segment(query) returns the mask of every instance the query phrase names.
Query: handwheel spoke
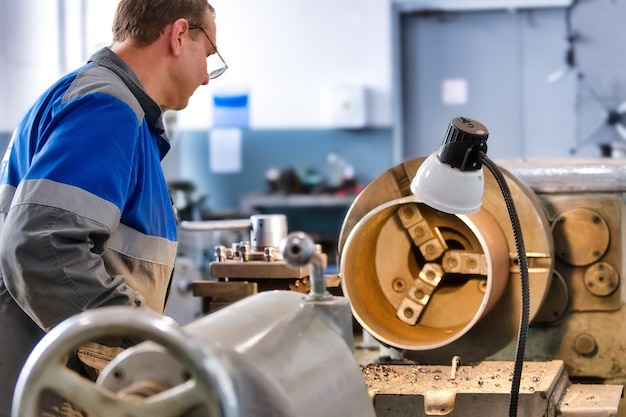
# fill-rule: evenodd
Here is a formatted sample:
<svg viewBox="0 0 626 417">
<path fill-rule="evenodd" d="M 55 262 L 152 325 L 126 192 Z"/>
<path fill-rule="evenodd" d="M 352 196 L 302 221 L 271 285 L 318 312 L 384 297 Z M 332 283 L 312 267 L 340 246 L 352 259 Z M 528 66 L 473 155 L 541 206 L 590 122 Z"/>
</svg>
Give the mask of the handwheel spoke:
<svg viewBox="0 0 626 417">
<path fill-rule="evenodd" d="M 146 399 L 141 410 L 137 410 L 137 417 L 177 417 L 195 407 L 206 403 L 210 393 L 205 390 L 193 379 L 186 382 L 161 393 L 152 396 Z"/>
<path fill-rule="evenodd" d="M 81 376 L 75 372 L 65 367 L 61 367 L 57 371 L 42 375 L 46 379 L 41 383 L 72 404 L 83 410 L 88 410 L 90 414 L 96 417 L 105 417 L 113 415 L 124 415 L 128 408 L 124 399 L 118 397 L 113 393 L 96 385 L 91 381 Z"/>
<path fill-rule="evenodd" d="M 134 417 L 176 417 L 193 408 L 202 404 L 206 401 L 207 393 L 193 379 L 163 392 L 144 399 L 139 397 L 125 396 L 121 397 L 97 385 L 66 368 L 62 368 L 57 372 L 48 374 L 44 385 L 52 387 L 55 393 L 79 408 L 85 410 L 95 417 L 104 417 L 130 415 Z"/>
</svg>

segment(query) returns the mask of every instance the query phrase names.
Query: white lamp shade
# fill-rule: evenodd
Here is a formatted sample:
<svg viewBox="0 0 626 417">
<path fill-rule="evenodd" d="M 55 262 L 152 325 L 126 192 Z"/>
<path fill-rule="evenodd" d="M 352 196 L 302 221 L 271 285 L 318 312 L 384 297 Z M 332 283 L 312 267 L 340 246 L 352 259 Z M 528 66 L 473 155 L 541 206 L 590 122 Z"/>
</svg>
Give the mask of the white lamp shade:
<svg viewBox="0 0 626 417">
<path fill-rule="evenodd" d="M 411 183 L 411 190 L 418 199 L 429 206 L 441 211 L 452 214 L 468 214 L 475 213 L 480 209 L 484 190 L 484 178 L 482 169 L 471 171 L 461 171 L 441 162 L 437 152 L 430 155 L 421 165 Z"/>
</svg>

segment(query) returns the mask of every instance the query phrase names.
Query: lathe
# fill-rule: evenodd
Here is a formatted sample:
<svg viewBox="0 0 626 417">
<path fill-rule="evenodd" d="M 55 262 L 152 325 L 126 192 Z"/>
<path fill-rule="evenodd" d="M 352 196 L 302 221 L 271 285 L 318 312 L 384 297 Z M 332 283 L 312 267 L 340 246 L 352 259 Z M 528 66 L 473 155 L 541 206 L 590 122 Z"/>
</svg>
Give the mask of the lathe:
<svg viewBox="0 0 626 417">
<path fill-rule="evenodd" d="M 339 239 L 341 296 L 328 294 L 323 255 L 306 235 L 290 233 L 252 252 L 266 253 L 265 257 L 224 256 L 214 262 L 229 262 L 241 281 L 248 275 L 258 280 L 259 261 L 280 269 L 287 263 L 297 269 L 293 278 L 306 285 L 307 291 L 270 290 L 258 292 L 182 327 L 161 316 L 115 308 L 90 311 L 70 319 L 53 329 L 34 350 L 21 374 L 14 401 L 13 417 L 37 416 L 38 395 L 51 389 L 95 416 L 330 416 L 381 417 L 442 415 L 476 417 L 506 416 L 520 313 L 519 267 L 506 207 L 493 177 L 485 172 L 485 192 L 480 212 L 468 215 L 449 215 L 428 207 L 411 194 L 408 186 L 424 159 L 418 158 L 397 165 L 376 178 L 357 196 L 345 217 Z M 617 159 L 505 161 L 499 163 L 517 206 L 526 245 L 530 283 L 530 327 L 519 395 L 518 415 L 533 417 L 613 417 L 626 415 L 621 396 L 626 375 L 625 288 L 620 284 L 624 269 L 626 164 Z M 110 334 L 127 334 L 147 340 L 119 355 L 93 383 L 67 372 L 62 363 L 66 353 L 83 343 Z M 380 357 L 368 364 L 358 364 L 354 354 L 353 334 L 371 336 L 381 348 Z"/>
<path fill-rule="evenodd" d="M 424 159 L 420 158 L 395 166 L 373 181 L 357 198 L 346 216 L 340 236 L 342 287 L 361 326 L 391 350 L 391 359 L 403 359 L 407 363 L 368 366 L 364 373 L 373 397 L 377 416 L 506 416 L 520 313 L 520 280 L 514 240 L 504 201 L 492 175 L 485 174 L 485 191 L 480 212 L 469 215 L 445 215 L 410 198 L 409 184 Z M 626 375 L 623 332 L 624 313 L 624 290 L 620 279 L 624 269 L 624 192 L 626 188 L 626 171 L 622 161 L 612 159 L 574 160 L 501 161 L 500 166 L 516 204 L 523 232 L 529 268 L 531 325 L 529 330 L 519 402 L 519 416 L 611 416 L 624 415 L 624 407 L 619 407 Z"/>
</svg>

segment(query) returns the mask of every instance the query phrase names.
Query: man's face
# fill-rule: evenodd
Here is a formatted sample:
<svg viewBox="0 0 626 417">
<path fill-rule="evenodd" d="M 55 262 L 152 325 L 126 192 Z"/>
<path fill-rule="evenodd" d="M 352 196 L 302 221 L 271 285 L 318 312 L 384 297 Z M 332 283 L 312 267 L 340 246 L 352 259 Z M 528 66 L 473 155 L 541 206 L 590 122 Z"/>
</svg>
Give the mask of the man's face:
<svg viewBox="0 0 626 417">
<path fill-rule="evenodd" d="M 204 23 L 199 27 L 190 26 L 185 36 L 184 50 L 180 57 L 177 67 L 172 76 L 174 79 L 173 87 L 176 90 L 172 92 L 174 99 L 172 104 L 174 110 L 180 110 L 186 107 L 191 96 L 199 86 L 208 84 L 209 80 L 209 67 L 207 61 L 212 60 L 217 57 L 216 42 L 216 27 L 214 18 L 208 9 L 205 13 Z"/>
</svg>

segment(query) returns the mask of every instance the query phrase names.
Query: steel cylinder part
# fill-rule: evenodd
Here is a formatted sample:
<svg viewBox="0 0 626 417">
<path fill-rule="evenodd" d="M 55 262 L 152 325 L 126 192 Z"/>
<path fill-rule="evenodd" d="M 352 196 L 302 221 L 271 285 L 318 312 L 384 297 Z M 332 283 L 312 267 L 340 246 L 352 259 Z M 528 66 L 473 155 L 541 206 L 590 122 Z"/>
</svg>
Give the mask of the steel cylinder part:
<svg viewBox="0 0 626 417">
<path fill-rule="evenodd" d="M 250 234 L 251 245 L 253 251 L 258 251 L 263 252 L 266 247 L 279 247 L 281 240 L 287 236 L 287 219 L 285 215 L 279 214 L 257 214 L 250 217 L 252 228 Z"/>
</svg>

